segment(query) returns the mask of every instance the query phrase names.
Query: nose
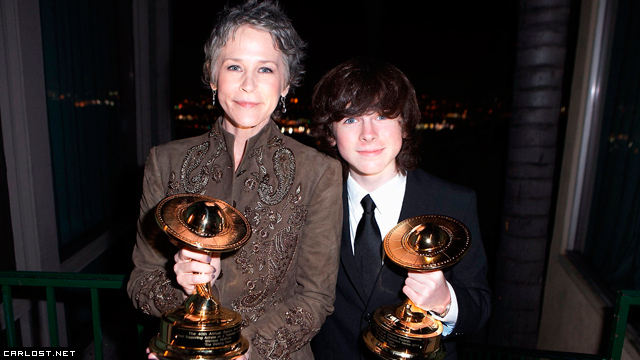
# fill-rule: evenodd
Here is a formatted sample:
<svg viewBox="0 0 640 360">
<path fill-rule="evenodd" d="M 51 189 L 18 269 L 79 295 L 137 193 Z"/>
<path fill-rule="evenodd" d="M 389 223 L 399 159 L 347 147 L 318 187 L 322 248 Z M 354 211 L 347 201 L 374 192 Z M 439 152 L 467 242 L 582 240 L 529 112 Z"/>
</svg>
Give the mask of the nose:
<svg viewBox="0 0 640 360">
<path fill-rule="evenodd" d="M 367 118 L 363 118 L 361 123 L 360 136 L 361 141 L 371 141 L 376 139 L 377 137 L 377 132 L 374 121 L 371 120 L 373 119 Z"/>
<path fill-rule="evenodd" d="M 242 79 L 241 86 L 242 90 L 246 92 L 250 92 L 254 90 L 255 88 L 255 80 L 254 75 L 250 72 L 245 72 Z"/>
</svg>

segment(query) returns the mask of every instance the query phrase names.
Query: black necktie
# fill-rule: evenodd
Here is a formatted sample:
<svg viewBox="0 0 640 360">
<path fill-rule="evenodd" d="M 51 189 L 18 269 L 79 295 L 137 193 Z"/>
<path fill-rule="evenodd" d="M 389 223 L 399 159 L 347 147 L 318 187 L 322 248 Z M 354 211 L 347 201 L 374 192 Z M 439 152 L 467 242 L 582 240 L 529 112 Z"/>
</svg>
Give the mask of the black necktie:
<svg viewBox="0 0 640 360">
<path fill-rule="evenodd" d="M 382 245 L 381 234 L 374 215 L 375 204 L 369 195 L 366 195 L 361 201 L 364 212 L 360 221 L 357 227 L 354 243 L 354 254 L 356 263 L 360 269 L 364 289 L 367 294 L 372 290 L 382 263 L 381 253 Z"/>
</svg>

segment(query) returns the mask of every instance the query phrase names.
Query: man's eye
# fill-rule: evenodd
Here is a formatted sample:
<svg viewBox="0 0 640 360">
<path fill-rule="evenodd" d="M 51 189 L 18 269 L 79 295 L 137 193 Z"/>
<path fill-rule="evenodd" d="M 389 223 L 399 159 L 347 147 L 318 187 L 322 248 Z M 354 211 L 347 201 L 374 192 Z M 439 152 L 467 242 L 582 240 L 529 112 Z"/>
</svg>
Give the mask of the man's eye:
<svg viewBox="0 0 640 360">
<path fill-rule="evenodd" d="M 384 120 L 388 118 L 382 115 L 379 115 L 375 118 L 378 120 Z"/>
<path fill-rule="evenodd" d="M 343 122 L 343 123 L 348 124 L 352 124 L 356 122 L 356 119 L 354 118 L 346 118 Z"/>
</svg>

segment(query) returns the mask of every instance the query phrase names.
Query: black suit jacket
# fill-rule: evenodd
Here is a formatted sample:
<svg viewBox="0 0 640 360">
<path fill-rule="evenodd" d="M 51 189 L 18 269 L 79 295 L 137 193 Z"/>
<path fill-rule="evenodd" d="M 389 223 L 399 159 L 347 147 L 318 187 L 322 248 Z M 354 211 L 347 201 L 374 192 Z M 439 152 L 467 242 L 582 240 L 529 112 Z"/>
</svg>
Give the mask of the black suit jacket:
<svg viewBox="0 0 640 360">
<path fill-rule="evenodd" d="M 471 235 L 471 247 L 459 263 L 443 271 L 446 279 L 452 286 L 457 297 L 459 312 L 454 331 L 443 340 L 448 359 L 456 359 L 454 339 L 456 335 L 475 331 L 484 325 L 490 313 L 490 293 L 486 279 L 487 263 L 481 239 L 477 215 L 475 194 L 470 190 L 450 183 L 432 176 L 421 170 L 408 171 L 405 192 L 399 221 L 416 216 L 430 214 L 438 214 L 450 216 L 462 222 L 469 228 Z M 361 333 L 367 326 L 372 313 L 380 306 L 400 304 L 405 298 L 402 291 L 407 272 L 389 261 L 385 262 L 375 287 L 370 293 L 365 293 L 359 285 L 358 274 L 351 248 L 347 194 L 345 185 L 343 196 L 343 229 L 341 245 L 341 259 L 337 281 L 335 307 L 334 313 L 328 317 L 320 331 L 312 341 L 312 348 L 316 359 L 324 360 L 343 359 L 365 359 L 370 358 L 361 340 Z"/>
</svg>

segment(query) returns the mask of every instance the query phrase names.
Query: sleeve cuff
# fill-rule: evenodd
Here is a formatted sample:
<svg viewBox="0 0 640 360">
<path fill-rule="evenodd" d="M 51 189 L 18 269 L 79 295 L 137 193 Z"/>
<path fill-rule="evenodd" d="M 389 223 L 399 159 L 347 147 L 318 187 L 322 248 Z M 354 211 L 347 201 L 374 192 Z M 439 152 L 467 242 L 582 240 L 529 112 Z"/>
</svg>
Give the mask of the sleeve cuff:
<svg viewBox="0 0 640 360">
<path fill-rule="evenodd" d="M 442 335 L 445 336 L 449 335 L 455 327 L 458 315 L 458 304 L 456 295 L 454 289 L 448 281 L 446 283 L 449 290 L 451 300 L 448 312 L 446 313 L 444 317 L 441 317 L 436 314 L 432 312 L 431 313 L 434 318 L 442 322 L 443 326 L 443 331 Z"/>
</svg>

